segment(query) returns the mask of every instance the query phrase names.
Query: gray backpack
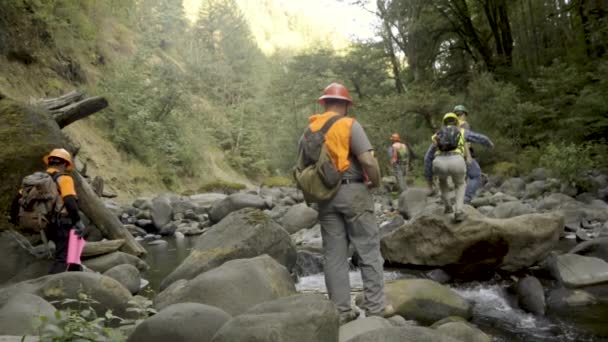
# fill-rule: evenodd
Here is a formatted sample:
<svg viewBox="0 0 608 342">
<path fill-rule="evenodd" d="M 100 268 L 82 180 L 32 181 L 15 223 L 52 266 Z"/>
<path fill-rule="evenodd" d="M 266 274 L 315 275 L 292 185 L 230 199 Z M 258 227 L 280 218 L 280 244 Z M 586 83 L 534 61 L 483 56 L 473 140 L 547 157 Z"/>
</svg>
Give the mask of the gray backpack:
<svg viewBox="0 0 608 342">
<path fill-rule="evenodd" d="M 21 190 L 21 197 L 19 200 L 19 206 L 18 223 L 19 227 L 26 229 L 30 229 L 38 232 L 44 229 L 56 219 L 63 207 L 63 202 L 59 192 L 56 180 L 61 175 L 59 173 L 52 175 L 46 172 L 36 172 L 23 178 Z"/>
</svg>

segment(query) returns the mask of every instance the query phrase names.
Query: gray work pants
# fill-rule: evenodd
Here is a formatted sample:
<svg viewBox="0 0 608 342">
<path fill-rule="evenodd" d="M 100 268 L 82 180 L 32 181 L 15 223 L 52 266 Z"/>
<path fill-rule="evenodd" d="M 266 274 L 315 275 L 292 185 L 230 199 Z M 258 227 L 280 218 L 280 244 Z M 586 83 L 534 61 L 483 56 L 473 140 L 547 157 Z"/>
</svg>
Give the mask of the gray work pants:
<svg viewBox="0 0 608 342">
<path fill-rule="evenodd" d="M 401 192 L 405 191 L 407 186 L 405 177 L 406 175 L 406 165 L 403 165 L 399 163 L 395 163 L 392 167 L 393 175 L 395 176 L 397 183 L 399 187 L 399 191 Z"/>
<path fill-rule="evenodd" d="M 466 172 L 466 163 L 462 155 L 456 154 L 450 154 L 448 155 L 437 155 L 433 161 L 433 174 L 438 177 L 442 200 L 445 206 L 450 206 L 448 194 L 449 190 L 448 183 L 448 177 L 450 177 L 455 187 L 455 203 L 454 212 L 460 212 L 463 210 L 463 206 L 466 186 L 465 180 Z"/>
<path fill-rule="evenodd" d="M 363 183 L 343 184 L 333 199 L 319 205 L 319 218 L 322 228 L 322 233 L 324 257 L 324 267 L 325 281 L 330 299 L 336 304 L 341 314 L 351 310 L 348 254 L 349 242 L 353 246 L 360 256 L 359 264 L 363 282 L 364 292 L 364 299 L 362 307 L 368 314 L 381 314 L 384 309 L 384 298 L 383 259 L 380 252 L 380 244 L 379 229 L 373 213 L 374 206 L 371 194 Z"/>
</svg>

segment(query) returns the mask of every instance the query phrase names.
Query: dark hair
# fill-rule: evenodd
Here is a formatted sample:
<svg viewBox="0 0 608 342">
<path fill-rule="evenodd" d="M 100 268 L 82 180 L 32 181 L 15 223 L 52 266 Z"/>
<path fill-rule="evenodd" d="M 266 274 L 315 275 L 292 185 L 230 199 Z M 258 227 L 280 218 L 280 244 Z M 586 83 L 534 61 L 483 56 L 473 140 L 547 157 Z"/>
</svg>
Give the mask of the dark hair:
<svg viewBox="0 0 608 342">
<path fill-rule="evenodd" d="M 48 161 L 48 165 L 50 166 L 54 166 L 61 165 L 67 166 L 68 164 L 66 161 L 60 158 L 54 157 L 49 157 Z"/>
</svg>

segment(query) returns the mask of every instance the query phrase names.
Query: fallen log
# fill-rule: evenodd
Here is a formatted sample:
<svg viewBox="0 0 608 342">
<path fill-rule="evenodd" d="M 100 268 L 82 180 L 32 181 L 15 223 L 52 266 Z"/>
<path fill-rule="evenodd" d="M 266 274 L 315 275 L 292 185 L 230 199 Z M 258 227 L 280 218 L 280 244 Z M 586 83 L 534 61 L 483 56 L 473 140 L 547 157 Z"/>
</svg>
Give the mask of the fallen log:
<svg viewBox="0 0 608 342">
<path fill-rule="evenodd" d="M 87 117 L 107 107 L 109 102 L 104 98 L 98 96 L 85 99 L 51 111 L 53 117 L 61 129 L 76 121 Z"/>
<path fill-rule="evenodd" d="M 77 102 L 83 99 L 85 95 L 83 91 L 75 90 L 56 98 L 43 99 L 33 102 L 36 104 L 50 111 L 52 111 L 68 105 L 72 103 Z"/>
<path fill-rule="evenodd" d="M 82 256 L 85 257 L 101 255 L 108 254 L 116 251 L 124 245 L 125 241 L 124 239 L 119 239 L 117 240 L 107 240 L 95 242 L 87 242 L 83 251 Z"/>
<path fill-rule="evenodd" d="M 112 212 L 106 208 L 101 199 L 97 196 L 92 188 L 79 172 L 73 170 L 72 174 L 75 180 L 77 190 L 79 207 L 82 211 L 100 230 L 105 236 L 111 239 L 124 239 L 124 245 L 120 248 L 124 252 L 138 256 L 142 256 L 146 254 L 146 250 L 140 245 Z"/>
</svg>

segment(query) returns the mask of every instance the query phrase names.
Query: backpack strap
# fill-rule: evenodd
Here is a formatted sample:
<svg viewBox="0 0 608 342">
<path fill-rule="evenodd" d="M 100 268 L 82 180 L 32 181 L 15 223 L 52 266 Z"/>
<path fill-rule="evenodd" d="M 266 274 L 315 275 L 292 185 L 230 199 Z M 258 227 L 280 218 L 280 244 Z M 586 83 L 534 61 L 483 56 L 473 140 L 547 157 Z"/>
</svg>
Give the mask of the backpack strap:
<svg viewBox="0 0 608 342">
<path fill-rule="evenodd" d="M 335 115 L 325 122 L 325 123 L 320 130 L 325 136 L 327 133 L 336 121 L 337 121 L 344 118 L 345 117 L 339 114 L 338 114 L 336 115 Z"/>
</svg>

